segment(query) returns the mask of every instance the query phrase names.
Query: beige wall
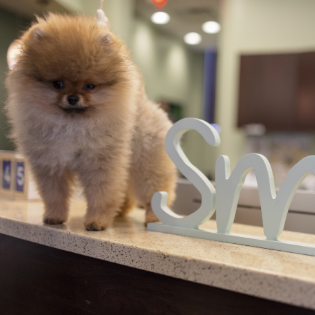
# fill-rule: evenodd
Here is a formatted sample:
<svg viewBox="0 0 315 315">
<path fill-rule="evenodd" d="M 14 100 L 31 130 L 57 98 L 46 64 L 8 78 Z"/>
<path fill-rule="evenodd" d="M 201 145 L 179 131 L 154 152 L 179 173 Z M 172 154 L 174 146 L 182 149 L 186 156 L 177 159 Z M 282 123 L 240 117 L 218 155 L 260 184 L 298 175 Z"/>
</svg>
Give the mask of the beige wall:
<svg viewBox="0 0 315 315">
<path fill-rule="evenodd" d="M 156 30 L 147 22 L 138 17 L 134 23 L 134 29 L 132 39 L 131 50 L 134 62 L 138 65 L 143 75 L 148 96 L 155 101 L 166 100 L 175 102 L 183 105 L 184 113 L 185 117 L 194 117 L 201 118 L 203 109 L 203 53 L 198 52 L 194 52 L 187 48 L 181 40 L 161 33 Z M 204 148 L 201 137 L 197 134 L 193 132 L 189 132 L 183 140 L 183 148 L 191 162 L 204 171 L 203 152 Z"/>
<path fill-rule="evenodd" d="M 244 153 L 244 135 L 236 128 L 239 67 L 239 55 L 243 53 L 258 53 L 304 51 L 315 50 L 315 21 L 314 17 L 315 7 L 315 0 L 223 0 L 222 5 L 222 30 L 220 36 L 217 78 L 217 86 L 216 121 L 222 128 L 221 140 L 222 144 L 217 150 L 213 149 L 208 150 L 207 159 L 211 161 L 211 171 L 214 167 L 214 162 L 217 155 L 224 154 L 230 156 L 232 168 Z"/>
</svg>

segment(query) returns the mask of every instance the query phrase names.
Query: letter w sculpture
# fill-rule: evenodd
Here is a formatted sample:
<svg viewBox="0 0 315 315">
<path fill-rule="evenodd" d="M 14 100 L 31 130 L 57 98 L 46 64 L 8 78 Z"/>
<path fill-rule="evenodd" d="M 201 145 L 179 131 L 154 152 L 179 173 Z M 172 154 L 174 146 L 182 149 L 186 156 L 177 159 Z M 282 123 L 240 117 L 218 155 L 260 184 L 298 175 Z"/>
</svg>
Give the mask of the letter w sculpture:
<svg viewBox="0 0 315 315">
<path fill-rule="evenodd" d="M 249 154 L 242 157 L 231 174 L 230 169 L 230 159 L 226 156 L 218 157 L 215 168 L 216 190 L 206 176 L 190 163 L 180 146 L 180 137 L 189 130 L 195 130 L 200 133 L 209 145 L 216 146 L 220 145 L 220 137 L 216 130 L 209 124 L 204 121 L 193 118 L 187 118 L 179 121 L 172 126 L 167 135 L 165 141 L 166 152 L 178 168 L 194 185 L 201 192 L 202 200 L 200 208 L 193 213 L 185 217 L 181 217 L 170 210 L 167 206 L 167 192 L 155 192 L 151 202 L 153 211 L 162 223 L 148 223 L 148 230 L 206 239 L 278 250 L 315 256 L 315 246 L 308 244 L 277 240 L 278 236 L 282 233 L 290 204 L 297 189 L 305 177 L 311 173 L 315 174 L 315 156 L 309 156 L 303 159 L 290 170 L 285 181 L 281 186 L 276 196 L 273 175 L 269 161 L 263 156 L 259 154 Z M 253 168 L 257 178 L 265 238 L 229 233 L 234 220 L 241 188 L 247 175 Z M 200 225 L 209 220 L 216 210 L 217 231 L 198 229 Z"/>
</svg>

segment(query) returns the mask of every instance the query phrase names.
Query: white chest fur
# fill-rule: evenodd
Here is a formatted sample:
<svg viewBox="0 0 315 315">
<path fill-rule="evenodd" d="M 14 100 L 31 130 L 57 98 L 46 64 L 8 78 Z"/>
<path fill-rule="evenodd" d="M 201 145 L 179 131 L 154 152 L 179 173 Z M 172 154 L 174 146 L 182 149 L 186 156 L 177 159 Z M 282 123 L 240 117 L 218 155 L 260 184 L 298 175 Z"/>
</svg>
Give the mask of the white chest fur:
<svg viewBox="0 0 315 315">
<path fill-rule="evenodd" d="M 109 145 L 113 142 L 110 132 L 102 122 L 98 122 L 92 121 L 86 122 L 82 120 L 71 120 L 64 123 L 57 123 L 45 124 L 45 126 L 34 126 L 34 128 L 30 127 L 29 134 L 32 135 L 31 140 L 27 139 L 33 143 L 26 143 L 24 147 L 30 148 L 26 155 L 32 155 L 36 154 L 40 156 L 40 160 L 39 163 L 48 167 L 53 170 L 57 168 L 63 168 L 74 169 L 79 166 L 81 159 L 91 159 L 100 152 L 104 153 Z"/>
</svg>

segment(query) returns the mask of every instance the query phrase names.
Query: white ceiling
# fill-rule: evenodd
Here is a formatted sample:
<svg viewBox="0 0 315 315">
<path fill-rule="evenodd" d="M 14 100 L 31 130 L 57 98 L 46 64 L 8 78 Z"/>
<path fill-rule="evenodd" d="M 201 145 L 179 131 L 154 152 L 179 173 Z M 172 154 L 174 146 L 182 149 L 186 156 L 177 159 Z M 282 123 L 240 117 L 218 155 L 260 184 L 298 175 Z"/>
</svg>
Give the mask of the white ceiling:
<svg viewBox="0 0 315 315">
<path fill-rule="evenodd" d="M 151 15 L 157 10 L 161 10 L 152 3 L 151 0 L 136 0 L 136 13 L 148 21 L 155 28 L 163 32 L 171 34 L 183 40 L 184 35 L 189 32 L 197 32 L 201 34 L 202 38 L 202 42 L 198 45 L 194 46 L 190 46 L 192 49 L 203 50 L 207 48 L 213 48 L 217 46 L 217 40 L 220 33 L 216 34 L 207 34 L 203 32 L 201 27 L 204 22 L 211 20 L 220 22 L 219 11 L 220 0 L 168 0 L 167 4 L 162 10 L 170 14 L 171 19 L 169 23 L 165 25 L 156 25 L 151 22 Z M 54 0 L 0 0 L 0 6 L 12 12 L 28 18 L 33 18 L 34 14 L 41 15 L 44 11 L 61 12 L 69 12 L 66 8 Z"/>
<path fill-rule="evenodd" d="M 136 0 L 136 10 L 137 14 L 149 21 L 155 28 L 172 34 L 182 39 L 187 32 L 198 32 L 202 37 L 202 42 L 198 45 L 190 47 L 201 50 L 207 48 L 213 48 L 217 46 L 217 39 L 220 33 L 216 34 L 207 34 L 202 31 L 202 24 L 207 21 L 212 20 L 220 23 L 219 10 L 220 0 L 168 0 L 167 4 L 162 10 L 166 12 L 170 15 L 171 19 L 169 23 L 164 25 L 156 25 L 151 22 L 151 16 L 155 11 L 160 9 L 153 4 L 150 0 Z"/>
</svg>

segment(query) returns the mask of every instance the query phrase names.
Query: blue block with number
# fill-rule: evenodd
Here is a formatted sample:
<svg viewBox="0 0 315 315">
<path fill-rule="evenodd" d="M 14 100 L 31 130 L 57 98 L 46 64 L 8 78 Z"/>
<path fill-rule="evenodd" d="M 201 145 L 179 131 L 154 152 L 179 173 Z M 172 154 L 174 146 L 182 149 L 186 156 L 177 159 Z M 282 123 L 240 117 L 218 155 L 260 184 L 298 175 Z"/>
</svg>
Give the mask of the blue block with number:
<svg viewBox="0 0 315 315">
<path fill-rule="evenodd" d="M 2 188 L 8 190 L 12 189 L 11 188 L 11 180 L 12 166 L 12 162 L 9 160 L 3 160 L 2 163 Z"/>
<path fill-rule="evenodd" d="M 23 192 L 24 192 L 25 186 L 25 162 L 16 162 L 16 177 L 15 175 L 16 181 L 16 191 Z"/>
<path fill-rule="evenodd" d="M 0 198 L 8 199 L 13 200 L 36 200 L 41 199 L 37 191 L 35 183 L 32 176 L 28 162 L 24 157 L 16 152 L 12 151 L 8 151 L 0 150 Z"/>
</svg>

